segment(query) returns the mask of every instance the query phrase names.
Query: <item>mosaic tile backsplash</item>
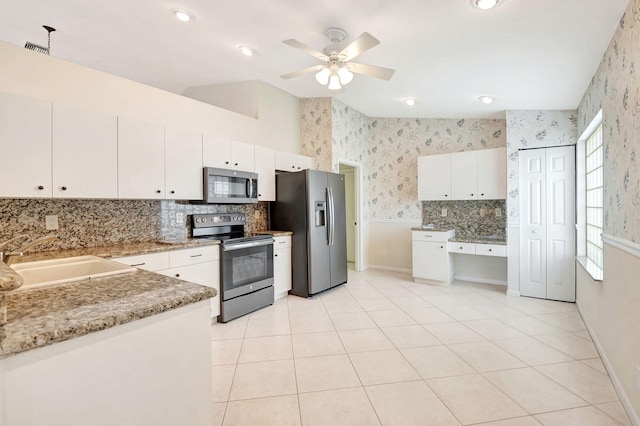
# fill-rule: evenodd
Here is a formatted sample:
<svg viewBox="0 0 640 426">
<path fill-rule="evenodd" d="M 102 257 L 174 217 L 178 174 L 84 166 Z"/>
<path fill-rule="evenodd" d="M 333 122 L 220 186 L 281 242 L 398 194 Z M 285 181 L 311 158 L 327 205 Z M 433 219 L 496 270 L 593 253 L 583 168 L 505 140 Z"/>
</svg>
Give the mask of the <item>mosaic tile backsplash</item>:
<svg viewBox="0 0 640 426">
<path fill-rule="evenodd" d="M 4 241 L 19 235 L 26 234 L 33 239 L 47 235 L 58 235 L 57 240 L 35 247 L 30 251 L 60 250 L 152 241 L 179 242 L 185 241 L 189 234 L 189 221 L 186 216 L 196 213 L 231 212 L 243 212 L 247 219 L 246 230 L 250 232 L 267 229 L 267 203 L 261 203 L 257 205 L 193 205 L 182 202 L 149 200 L 75 200 L 43 199 L 0 199 L 0 241 Z M 45 215 L 58 215 L 59 229 L 50 231 L 45 229 Z M 186 218 L 182 223 L 176 223 L 176 215 L 179 211 Z"/>
<path fill-rule="evenodd" d="M 505 238 L 506 234 L 505 227 L 506 223 L 505 214 L 505 200 L 466 200 L 464 201 L 426 201 L 422 202 L 422 221 L 423 225 L 432 224 L 439 228 L 455 228 L 457 237 L 498 237 Z M 447 208 L 447 216 L 442 218 L 441 213 L 443 208 Z M 496 209 L 500 209 L 500 217 L 496 217 Z M 485 209 L 485 215 L 481 217 L 481 209 Z"/>
</svg>

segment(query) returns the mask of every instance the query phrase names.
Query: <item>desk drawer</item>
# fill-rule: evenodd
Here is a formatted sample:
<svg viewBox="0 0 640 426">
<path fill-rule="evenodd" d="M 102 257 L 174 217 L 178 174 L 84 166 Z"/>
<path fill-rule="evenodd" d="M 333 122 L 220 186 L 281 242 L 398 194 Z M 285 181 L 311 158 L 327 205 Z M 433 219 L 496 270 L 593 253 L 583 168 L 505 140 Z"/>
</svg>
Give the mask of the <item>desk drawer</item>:
<svg viewBox="0 0 640 426">
<path fill-rule="evenodd" d="M 507 257 L 506 245 L 486 244 L 476 244 L 476 255 L 494 256 L 503 257 Z"/>
<path fill-rule="evenodd" d="M 476 254 L 476 244 L 474 243 L 451 242 L 448 242 L 448 252 L 453 253 L 472 254 Z"/>
</svg>

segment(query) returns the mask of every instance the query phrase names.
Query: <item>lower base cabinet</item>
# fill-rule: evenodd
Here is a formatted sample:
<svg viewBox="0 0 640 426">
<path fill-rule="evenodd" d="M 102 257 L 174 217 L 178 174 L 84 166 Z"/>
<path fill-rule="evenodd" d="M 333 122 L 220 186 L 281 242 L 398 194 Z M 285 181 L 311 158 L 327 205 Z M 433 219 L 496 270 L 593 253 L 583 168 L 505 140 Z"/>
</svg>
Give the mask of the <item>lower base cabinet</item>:
<svg viewBox="0 0 640 426">
<path fill-rule="evenodd" d="M 219 245 L 209 246 L 185 249 L 174 250 L 166 252 L 154 253 L 116 258 L 112 260 L 125 264 L 197 284 L 216 289 L 218 295 L 210 300 L 211 304 L 211 317 L 216 318 L 220 313 L 220 278 Z"/>
<path fill-rule="evenodd" d="M 447 246 L 447 240 L 453 236 L 453 231 L 440 232 L 432 231 L 412 231 L 412 274 L 416 282 L 426 282 L 444 285 L 449 285 L 453 279 L 453 268 Z"/>
<path fill-rule="evenodd" d="M 292 283 L 291 242 L 291 236 L 282 236 L 280 237 L 274 237 L 274 298 L 278 299 L 286 296 L 292 287 Z"/>
</svg>

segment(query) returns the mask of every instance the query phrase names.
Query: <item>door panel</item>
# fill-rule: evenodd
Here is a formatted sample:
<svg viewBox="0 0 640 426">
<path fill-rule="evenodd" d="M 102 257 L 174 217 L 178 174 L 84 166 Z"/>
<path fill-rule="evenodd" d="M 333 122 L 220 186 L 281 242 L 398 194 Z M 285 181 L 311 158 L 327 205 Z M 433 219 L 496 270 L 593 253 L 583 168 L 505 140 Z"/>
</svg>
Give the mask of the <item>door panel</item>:
<svg viewBox="0 0 640 426">
<path fill-rule="evenodd" d="M 544 150 L 520 151 L 520 211 L 521 215 L 520 236 L 520 291 L 523 296 L 537 297 L 542 298 L 546 297 L 546 252 L 544 218 L 546 207 L 546 199 L 544 195 L 544 175 L 545 157 Z"/>
<path fill-rule="evenodd" d="M 328 185 L 326 172 L 307 170 L 307 193 L 308 213 L 310 217 L 308 234 L 309 258 L 309 293 L 313 294 L 330 288 L 331 283 L 330 276 L 331 272 L 330 253 L 328 242 L 328 206 L 327 191 Z"/>
<path fill-rule="evenodd" d="M 547 204 L 550 205 L 546 232 L 547 240 L 547 298 L 550 299 L 574 302 L 575 298 L 575 161 L 575 149 L 572 145 L 567 147 L 546 148 L 547 174 Z"/>
<path fill-rule="evenodd" d="M 344 175 L 328 173 L 328 184 L 332 191 L 334 208 L 332 219 L 333 221 L 332 225 L 334 229 L 333 236 L 333 245 L 329 246 L 330 252 L 331 274 L 331 286 L 339 285 L 347 281 L 347 253 L 346 230 L 346 215 L 345 186 Z"/>
</svg>

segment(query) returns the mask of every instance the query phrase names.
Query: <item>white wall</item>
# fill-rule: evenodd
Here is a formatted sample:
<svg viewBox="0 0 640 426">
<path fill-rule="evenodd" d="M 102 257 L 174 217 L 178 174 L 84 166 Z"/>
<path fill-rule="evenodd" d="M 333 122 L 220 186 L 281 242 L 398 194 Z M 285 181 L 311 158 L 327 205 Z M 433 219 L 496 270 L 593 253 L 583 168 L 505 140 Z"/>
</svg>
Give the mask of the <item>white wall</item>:
<svg viewBox="0 0 640 426">
<path fill-rule="evenodd" d="M 623 403 L 626 407 L 633 424 L 640 424 L 638 409 L 640 405 L 640 311 L 637 306 L 640 299 L 640 245 L 626 241 L 627 246 L 634 248 L 635 255 L 605 242 L 604 249 L 604 282 L 594 282 L 581 266 L 577 264 L 577 302 L 579 310 Z"/>
<path fill-rule="evenodd" d="M 123 115 L 135 116 L 146 119 L 163 121 L 169 125 L 194 128 L 200 131 L 213 133 L 219 136 L 293 152 L 299 152 L 299 114 L 298 99 L 281 91 L 261 88 L 259 118 L 255 119 L 189 98 L 42 54 L 0 41 L 0 91 Z"/>
<path fill-rule="evenodd" d="M 411 273 L 412 267 L 412 239 L 411 228 L 421 226 L 421 221 L 374 221 L 369 221 L 369 240 L 368 267 L 375 269 L 380 269 Z"/>
</svg>

